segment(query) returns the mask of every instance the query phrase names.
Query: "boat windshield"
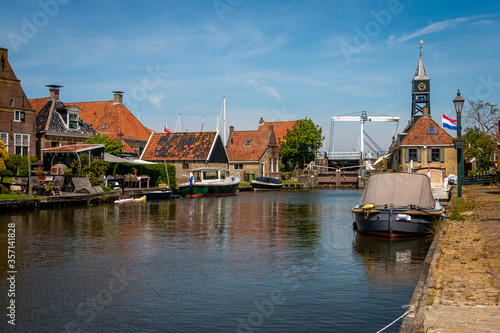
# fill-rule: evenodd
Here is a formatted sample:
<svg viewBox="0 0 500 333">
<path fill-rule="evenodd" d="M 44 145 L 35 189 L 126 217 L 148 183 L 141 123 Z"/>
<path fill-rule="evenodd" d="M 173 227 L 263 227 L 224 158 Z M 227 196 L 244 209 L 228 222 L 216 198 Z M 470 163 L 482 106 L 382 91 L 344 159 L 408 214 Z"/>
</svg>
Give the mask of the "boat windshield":
<svg viewBox="0 0 500 333">
<path fill-rule="evenodd" d="M 216 170 L 209 170 L 207 171 L 203 171 L 203 180 L 216 180 L 218 179 L 218 175 Z"/>
</svg>

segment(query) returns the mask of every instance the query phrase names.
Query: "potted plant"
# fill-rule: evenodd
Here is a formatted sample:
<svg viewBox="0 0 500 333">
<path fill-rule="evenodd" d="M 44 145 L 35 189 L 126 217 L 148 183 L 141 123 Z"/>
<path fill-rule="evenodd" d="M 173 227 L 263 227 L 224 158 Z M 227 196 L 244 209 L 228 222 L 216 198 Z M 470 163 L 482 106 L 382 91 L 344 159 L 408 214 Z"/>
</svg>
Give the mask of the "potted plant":
<svg viewBox="0 0 500 333">
<path fill-rule="evenodd" d="M 45 196 L 49 196 L 50 194 L 50 192 L 52 188 L 52 183 L 47 183 L 44 187 L 45 190 L 44 195 Z"/>
<path fill-rule="evenodd" d="M 43 172 L 43 168 L 40 166 L 36 168 L 35 175 L 37 176 L 39 180 L 44 180 L 45 178 L 45 176 Z"/>
</svg>

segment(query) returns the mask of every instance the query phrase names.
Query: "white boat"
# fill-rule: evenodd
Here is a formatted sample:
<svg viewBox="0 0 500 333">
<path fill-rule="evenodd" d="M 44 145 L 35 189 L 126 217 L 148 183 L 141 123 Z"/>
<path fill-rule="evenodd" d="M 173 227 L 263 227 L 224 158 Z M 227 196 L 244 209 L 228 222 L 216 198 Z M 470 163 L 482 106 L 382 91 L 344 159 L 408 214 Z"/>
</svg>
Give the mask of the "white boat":
<svg viewBox="0 0 500 333">
<path fill-rule="evenodd" d="M 206 167 L 196 169 L 190 172 L 189 181 L 178 185 L 180 194 L 185 197 L 217 196 L 221 196 L 234 195 L 237 191 L 240 180 L 239 176 L 235 174 L 231 174 L 228 169 L 222 169 Z"/>
</svg>

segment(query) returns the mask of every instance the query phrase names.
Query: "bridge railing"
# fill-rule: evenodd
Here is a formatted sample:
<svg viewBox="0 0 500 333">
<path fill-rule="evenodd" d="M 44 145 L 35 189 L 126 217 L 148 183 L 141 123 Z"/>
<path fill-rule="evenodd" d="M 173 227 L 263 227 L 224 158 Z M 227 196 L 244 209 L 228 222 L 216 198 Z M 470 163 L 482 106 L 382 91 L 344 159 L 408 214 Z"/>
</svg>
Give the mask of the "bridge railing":
<svg viewBox="0 0 500 333">
<path fill-rule="evenodd" d="M 319 152 L 316 154 L 318 159 L 319 158 L 326 158 L 330 160 L 358 160 L 362 158 L 361 153 L 359 152 Z M 376 152 L 364 153 L 364 159 L 376 159 L 388 153 L 384 152 L 380 151 L 382 152 Z"/>
</svg>

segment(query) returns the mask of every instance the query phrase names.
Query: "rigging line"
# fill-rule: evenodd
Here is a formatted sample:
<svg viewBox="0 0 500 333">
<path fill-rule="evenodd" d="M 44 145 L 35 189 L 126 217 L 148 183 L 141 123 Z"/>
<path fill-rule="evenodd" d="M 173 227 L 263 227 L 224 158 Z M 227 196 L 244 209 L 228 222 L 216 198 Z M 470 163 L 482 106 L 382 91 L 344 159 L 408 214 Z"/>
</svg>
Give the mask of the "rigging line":
<svg viewBox="0 0 500 333">
<path fill-rule="evenodd" d="M 365 135 L 365 136 L 378 150 L 379 151 L 384 151 L 369 135 L 366 131 L 363 131 Z M 365 142 L 366 144 L 366 141 Z"/>
<path fill-rule="evenodd" d="M 333 148 L 334 132 L 335 129 L 334 124 L 335 123 L 332 119 L 331 121 L 330 135 L 329 150 L 327 151 L 332 152 L 333 152 Z"/>
</svg>

